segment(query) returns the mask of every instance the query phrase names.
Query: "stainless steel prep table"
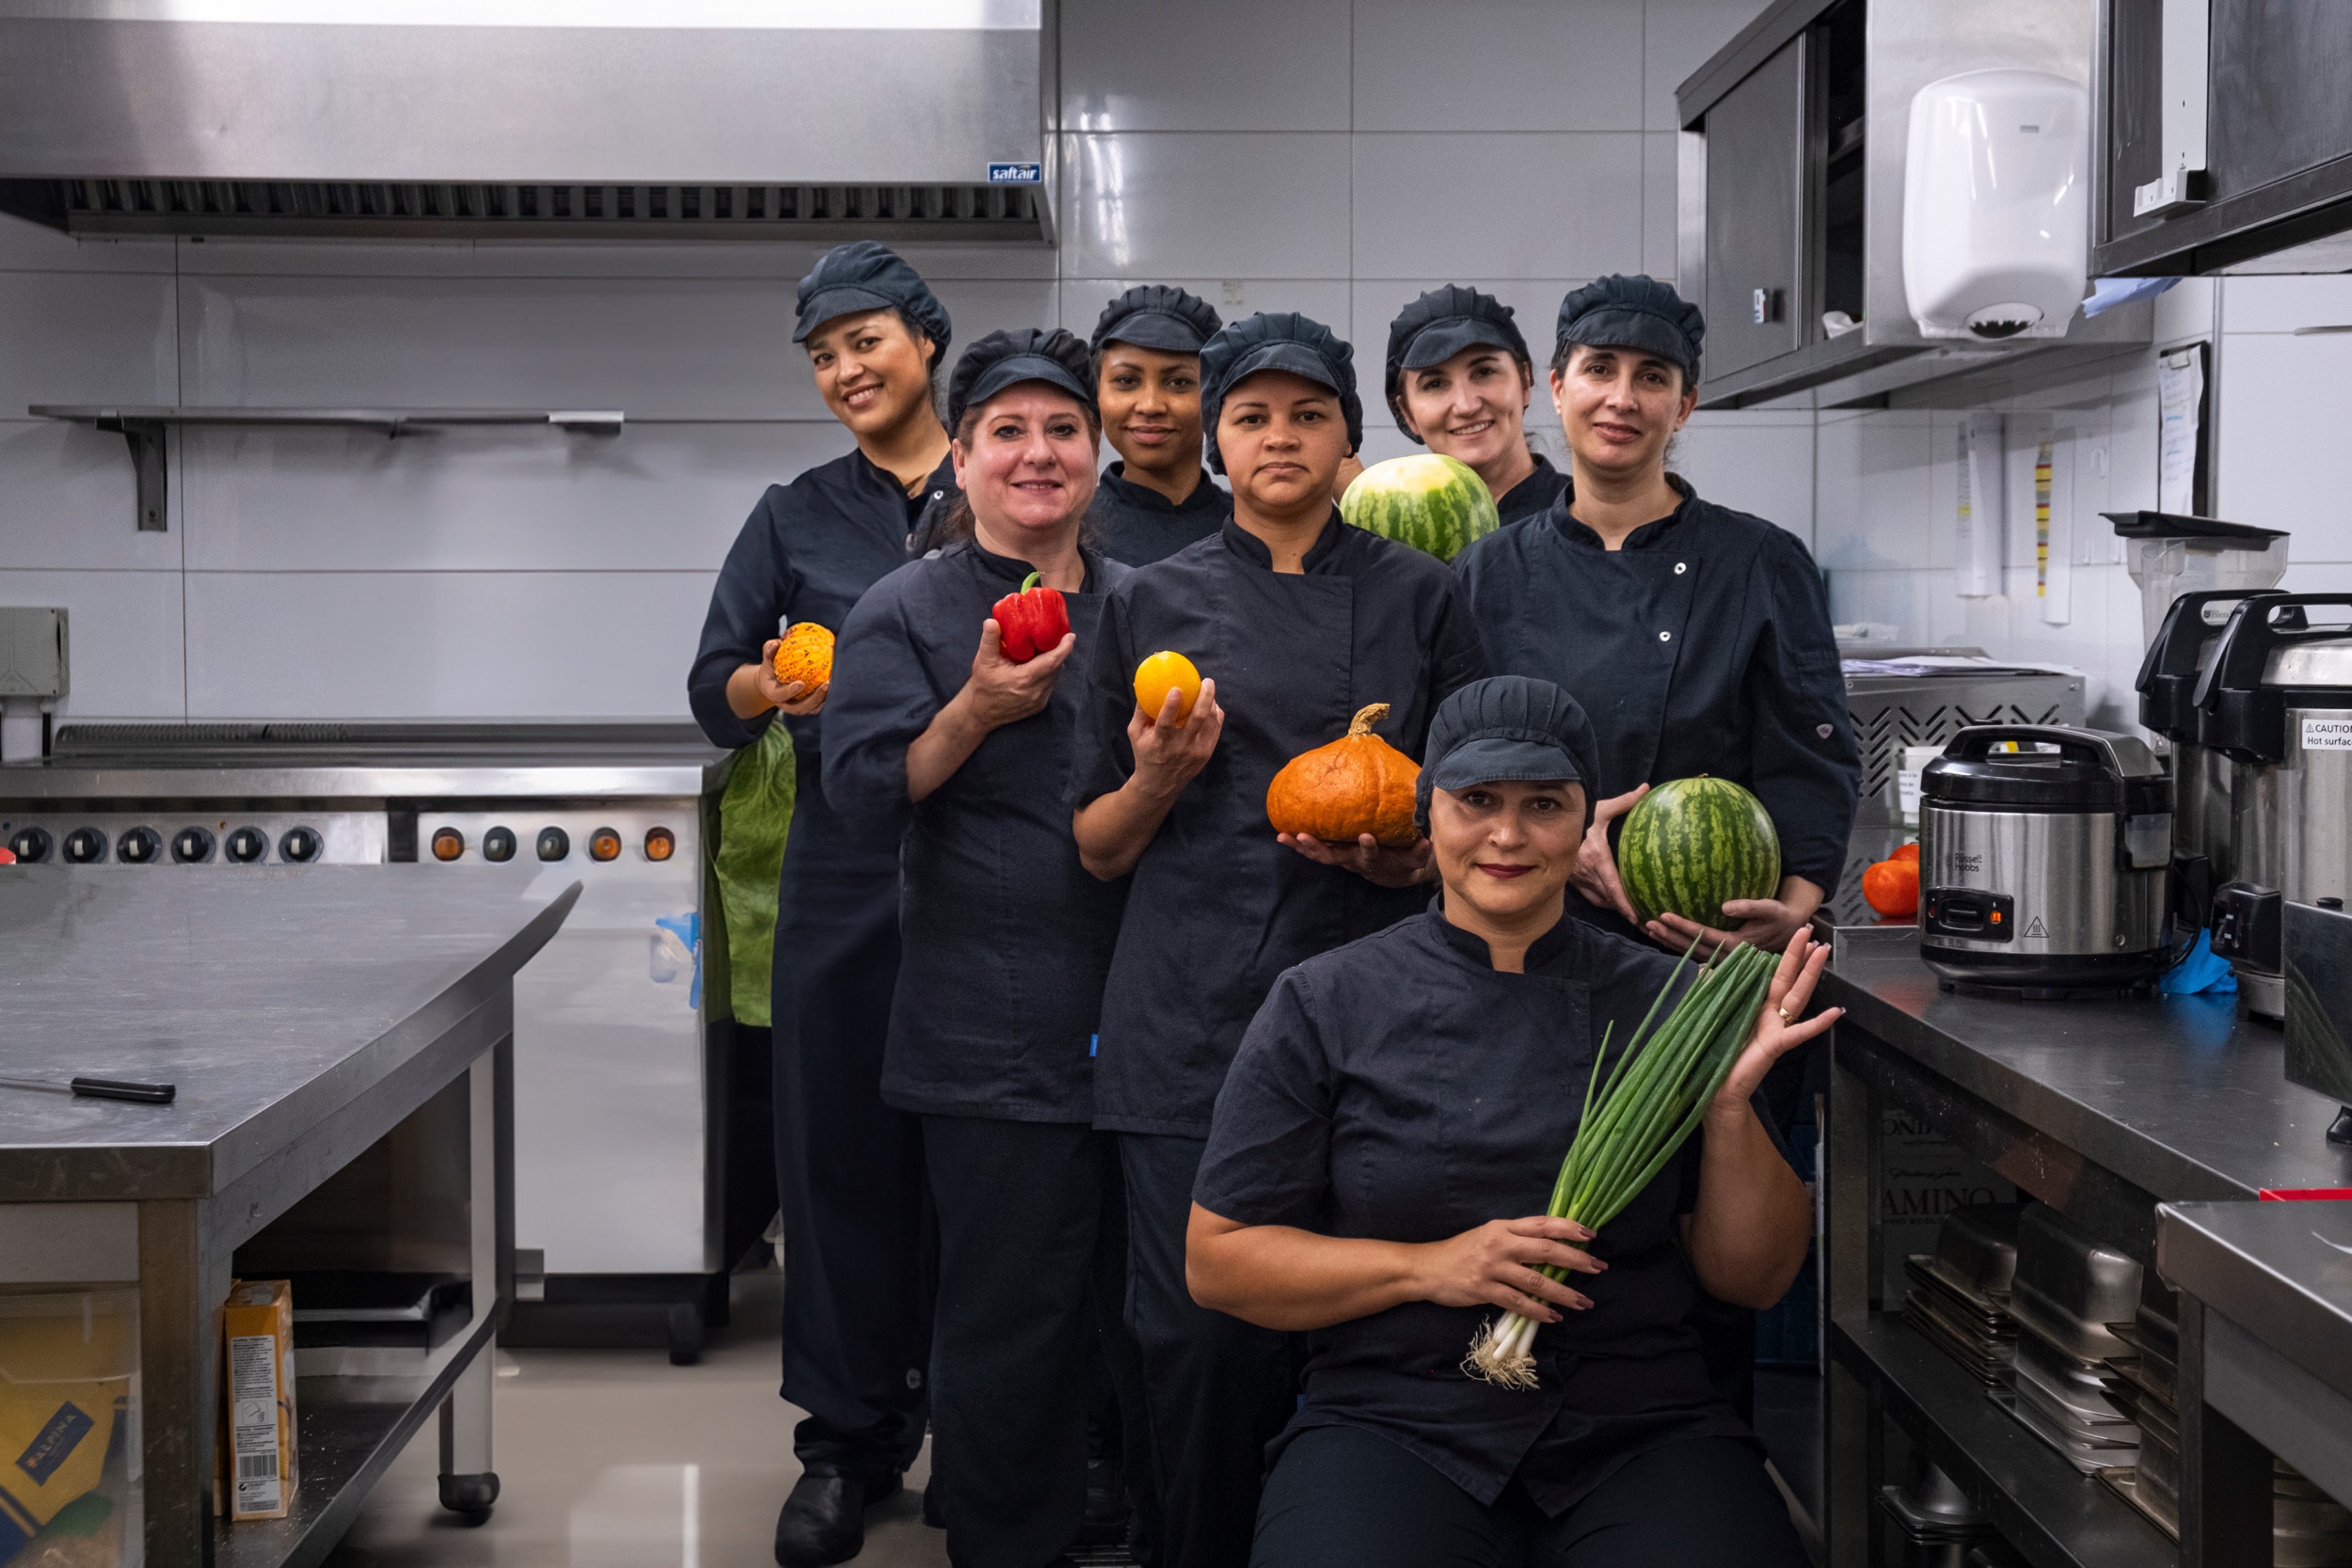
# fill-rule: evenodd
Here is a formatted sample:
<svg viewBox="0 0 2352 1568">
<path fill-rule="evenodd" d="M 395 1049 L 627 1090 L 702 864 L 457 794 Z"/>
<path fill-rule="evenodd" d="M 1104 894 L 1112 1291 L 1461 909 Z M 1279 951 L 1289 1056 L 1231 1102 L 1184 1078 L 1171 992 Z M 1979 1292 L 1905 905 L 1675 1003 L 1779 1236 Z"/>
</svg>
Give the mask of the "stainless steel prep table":
<svg viewBox="0 0 2352 1568">
<path fill-rule="evenodd" d="M 2181 1293 L 2181 1361 L 2199 1370 L 2209 1428 L 2220 1428 L 2229 1441 L 2243 1433 L 2340 1500 L 2352 1498 L 2352 1201 L 2167 1204 L 2159 1210 L 2157 1259 L 2163 1273 Z M 2235 1492 L 2266 1511 L 2271 1489 L 2266 1459 L 2234 1490 L 2207 1483 L 2208 1533 L 2237 1536 L 2247 1521 L 2229 1513 Z"/>
<path fill-rule="evenodd" d="M 58 1077 L 76 1072 L 176 1084 L 179 1098 L 168 1107 L 0 1090 L 0 1281 L 19 1284 L 135 1282 L 138 1292 L 147 1561 L 155 1568 L 208 1562 L 313 1563 L 332 1546 L 372 1483 L 429 1413 L 442 1411 L 445 1475 L 488 1474 L 489 1360 L 512 1235 L 505 1072 L 513 974 L 553 936 L 580 894 L 577 881 L 538 868 L 265 867 L 236 882 L 157 878 L 128 867 L 18 866 L 0 871 L 0 1073 Z M 300 1489 L 288 1520 L 227 1527 L 212 1517 L 215 1309 L 228 1294 L 234 1252 L 431 1103 L 457 1108 L 466 1249 L 472 1291 L 469 1321 L 427 1360 L 421 1394 L 401 1403 L 322 1403 L 302 1412 Z M 461 1486 L 454 1504 L 478 1513 L 490 1501 Z"/>
<path fill-rule="evenodd" d="M 2263 1190 L 2352 1186 L 2352 1151 L 2325 1142 L 2336 1106 L 2286 1082 L 2280 1032 L 2238 1018 L 2229 996 L 2026 1003 L 1942 990 L 1909 942 L 1847 944 L 1822 988 L 1822 1001 L 1849 1009 L 1835 1031 L 1825 1150 L 1829 1365 L 1826 1526 L 1832 1568 L 1859 1568 L 1871 1560 L 1871 1512 L 1879 1467 L 1878 1415 L 1890 1414 L 1990 1514 L 2006 1538 L 2040 1568 L 2112 1568 L 2174 1561 L 2174 1544 L 2117 1496 L 2083 1477 L 1983 1397 L 1982 1386 L 1881 1305 L 1877 1137 L 1883 1107 L 1895 1106 L 1937 1131 L 2002 1176 L 2149 1264 L 2156 1262 L 2156 1205 L 2164 1200 L 2253 1200 Z M 2183 1418 L 2184 1563 L 2243 1561 L 2204 1535 L 2187 1416 Z M 2244 1455 L 2214 1452 L 2215 1480 L 2227 1480 Z M 2267 1562 L 2267 1532 L 2255 1536 Z"/>
</svg>

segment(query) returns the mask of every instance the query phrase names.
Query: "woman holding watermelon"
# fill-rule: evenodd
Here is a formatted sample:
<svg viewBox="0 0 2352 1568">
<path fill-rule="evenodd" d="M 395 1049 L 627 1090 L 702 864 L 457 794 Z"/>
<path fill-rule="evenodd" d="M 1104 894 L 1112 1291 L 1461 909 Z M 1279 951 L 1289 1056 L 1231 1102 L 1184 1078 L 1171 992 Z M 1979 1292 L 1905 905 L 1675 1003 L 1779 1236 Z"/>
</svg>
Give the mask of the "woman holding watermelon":
<svg viewBox="0 0 2352 1568">
<path fill-rule="evenodd" d="M 1666 468 L 1667 443 L 1694 409 L 1705 321 L 1668 283 L 1613 275 L 1568 293 L 1560 309 L 1549 383 L 1571 456 L 1568 486 L 1544 514 L 1472 544 L 1455 560 L 1497 668 L 1555 681 L 1583 701 L 1598 737 L 1597 808 L 1576 879 L 1588 914 L 1679 952 L 1697 939 L 1706 949 L 1739 940 L 1777 951 L 1805 924 L 1843 870 L 1860 769 L 1822 581 L 1802 540 L 1767 521 L 1706 500 Z M 1650 786 L 1703 774 L 1741 784 L 1761 801 L 1778 836 L 1781 879 L 1762 895 L 1640 920 L 1620 876 L 1610 828 Z"/>
<path fill-rule="evenodd" d="M 1190 1215 L 1190 1274 L 1200 1301 L 1305 1339 L 1304 1400 L 1277 1444 L 1249 1561 L 1259 1568 L 1408 1568 L 1537 1563 L 1581 1568 L 1801 1568 L 1807 1560 L 1752 1432 L 1711 1387 L 1687 1313 L 1700 1289 L 1761 1306 L 1783 1293 L 1805 1255 L 1808 1195 L 1754 1097 L 1772 1061 L 1834 1023 L 1836 1010 L 1799 1023 L 1825 957 L 1798 939 L 1769 979 L 1753 1017 L 1714 1025 L 1732 1057 L 1685 1143 L 1650 1135 L 1662 1164 L 1596 1231 L 1546 1204 L 1563 1158 L 1584 1135 L 1583 1088 L 1605 1037 L 1623 1049 L 1680 967 L 1665 955 L 1565 917 L 1597 759 L 1593 734 L 1576 700 L 1549 682 L 1500 676 L 1463 689 L 1438 709 L 1416 797 L 1443 883 L 1436 908 L 1289 970 L 1251 1023 L 1217 1104 Z M 1462 1363 L 1501 1312 L 1533 1322 L 1531 1386 L 1486 1382 Z M 1633 1059 L 1665 1048 L 1672 1017 Z"/>
<path fill-rule="evenodd" d="M 1341 736 L 1368 704 L 1391 705 L 1379 733 L 1417 755 L 1436 704 L 1485 671 L 1458 583 L 1432 557 L 1339 522 L 1330 486 L 1362 429 L 1349 346 L 1319 324 L 1294 314 L 1262 314 L 1225 326 L 1202 347 L 1202 399 L 1211 462 L 1232 482 L 1234 514 L 1216 532 L 1113 587 L 1088 667 L 1088 717 L 1078 735 L 1070 787 L 1077 848 L 1095 876 L 1134 879 L 1103 1002 L 1094 1124 L 1118 1133 L 1130 1200 L 1130 1319 L 1141 1350 L 1163 1515 L 1163 1561 L 1174 1568 L 1223 1568 L 1247 1557 L 1265 1444 L 1291 1415 L 1295 1392 L 1285 1338 L 1197 1306 L 1186 1290 L 1184 1247 L 1193 1181 L 1216 1096 L 1242 1033 L 1278 974 L 1291 964 L 1408 916 L 1426 903 L 1426 845 L 1279 843 L 1267 816 L 1267 787 L 1286 761 Z M 1137 665 L 1162 649 L 1183 654 L 1206 673 L 1196 697 L 1175 690 L 1148 713 L 1136 699 Z"/>
<path fill-rule="evenodd" d="M 1457 284 L 1426 292 L 1400 311 L 1389 330 L 1386 391 L 1397 426 L 1406 436 L 1439 454 L 1455 458 L 1478 472 L 1494 499 L 1502 526 L 1546 511 L 1566 487 L 1566 480 L 1526 442 L 1525 418 L 1534 384 L 1532 358 L 1512 309 L 1491 295 Z"/>
<path fill-rule="evenodd" d="M 1222 324 L 1214 309 L 1187 291 L 1166 285 L 1140 285 L 1107 302 L 1090 339 L 1104 436 L 1120 456 L 1103 470 L 1091 515 L 1102 551 L 1111 559 L 1137 567 L 1160 560 L 1216 531 L 1231 504 L 1200 463 L 1202 446 L 1200 351 Z"/>
<path fill-rule="evenodd" d="M 1081 866 L 1059 794 L 1087 691 L 1066 662 L 1093 641 L 1105 595 L 1129 574 L 1083 541 L 1100 431 L 1088 348 L 1066 331 L 994 332 L 965 350 L 949 383 L 947 411 L 961 501 L 942 521 L 943 546 L 882 578 L 857 604 L 842 629 L 827 718 L 826 791 L 853 818 L 903 827 L 900 921 L 904 943 L 883 1062 L 882 1096 L 892 1108 L 919 1117 L 941 1237 L 932 1452 L 951 1557 L 958 1564 L 1041 1568 L 1073 1545 L 1086 1504 L 1086 1403 L 1098 1328 L 1090 1299 L 1101 1250 L 1124 1235 L 1115 1142 L 1094 1129 L 1093 1035 L 1126 885 L 1096 879 Z"/>
<path fill-rule="evenodd" d="M 688 684 L 691 710 L 713 744 L 732 749 L 752 744 L 782 712 L 795 745 L 798 800 L 783 863 L 772 986 L 775 1139 L 787 1263 L 782 1396 L 807 1413 L 793 1437 L 803 1472 L 777 1520 L 776 1559 L 785 1565 L 840 1562 L 858 1551 L 866 1506 L 893 1493 L 922 1442 L 931 1327 L 920 1124 L 883 1104 L 879 1086 L 891 995 L 898 962 L 897 832 L 854 825 L 833 810 L 819 784 L 826 686 L 780 681 L 772 667 L 784 622 L 838 628 L 864 590 L 903 562 L 925 509 L 939 509 L 956 491 L 947 436 L 933 408 L 934 374 L 950 340 L 949 316 L 918 275 L 888 248 L 862 240 L 829 250 L 799 285 L 797 329 L 826 406 L 855 438 L 855 450 L 766 492 L 722 565 Z"/>
</svg>

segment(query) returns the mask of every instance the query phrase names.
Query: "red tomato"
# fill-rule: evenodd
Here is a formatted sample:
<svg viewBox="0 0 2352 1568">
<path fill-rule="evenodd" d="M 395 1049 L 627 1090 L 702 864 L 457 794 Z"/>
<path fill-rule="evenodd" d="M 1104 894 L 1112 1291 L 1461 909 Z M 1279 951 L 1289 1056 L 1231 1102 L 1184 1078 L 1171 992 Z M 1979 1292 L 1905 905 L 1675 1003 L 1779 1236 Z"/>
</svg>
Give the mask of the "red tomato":
<svg viewBox="0 0 2352 1568">
<path fill-rule="evenodd" d="M 1915 861 L 1891 859 L 1869 865 L 1864 873 L 1862 884 L 1865 899 L 1876 912 L 1888 916 L 1907 916 L 1916 913 L 1920 878 Z"/>
</svg>

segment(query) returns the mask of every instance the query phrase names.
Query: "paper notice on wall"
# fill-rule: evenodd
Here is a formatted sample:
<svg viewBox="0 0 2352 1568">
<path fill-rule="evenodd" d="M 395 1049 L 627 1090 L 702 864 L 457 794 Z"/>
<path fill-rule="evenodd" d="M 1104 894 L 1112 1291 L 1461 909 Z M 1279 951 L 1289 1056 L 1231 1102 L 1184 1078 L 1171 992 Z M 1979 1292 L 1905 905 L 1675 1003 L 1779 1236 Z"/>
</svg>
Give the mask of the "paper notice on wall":
<svg viewBox="0 0 2352 1568">
<path fill-rule="evenodd" d="M 1959 463 L 1956 539 L 1957 594 L 1963 597 L 1983 597 L 2000 594 L 2007 522 L 2002 418 L 1996 413 L 1971 413 L 1962 420 L 1959 431 Z"/>
<path fill-rule="evenodd" d="M 2158 367 L 2159 442 L 2159 511 L 2179 515 L 2194 515 L 2196 508 L 2195 484 L 2198 454 L 2201 444 L 2201 413 L 2204 389 L 2201 345 L 2193 345 L 2188 349 L 2161 356 Z"/>
</svg>

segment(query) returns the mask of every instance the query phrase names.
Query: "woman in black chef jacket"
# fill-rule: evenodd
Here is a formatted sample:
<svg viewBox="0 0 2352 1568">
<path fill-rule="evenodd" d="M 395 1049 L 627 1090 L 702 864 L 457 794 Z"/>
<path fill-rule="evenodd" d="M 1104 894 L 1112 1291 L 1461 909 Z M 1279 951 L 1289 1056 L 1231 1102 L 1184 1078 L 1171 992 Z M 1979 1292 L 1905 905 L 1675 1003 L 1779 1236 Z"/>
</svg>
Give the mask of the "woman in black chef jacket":
<svg viewBox="0 0 2352 1568">
<path fill-rule="evenodd" d="M 1093 505 L 1094 527 L 1104 554 L 1134 567 L 1152 563 L 1216 531 L 1231 504 L 1202 466 L 1200 350 L 1222 324 L 1213 308 L 1184 290 L 1165 285 L 1140 285 L 1109 301 L 1090 339 L 1104 436 L 1120 456 L 1103 471 Z"/>
<path fill-rule="evenodd" d="M 1549 682 L 1499 676 L 1459 691 L 1437 712 L 1417 797 L 1443 886 L 1436 909 L 1288 971 L 1251 1023 L 1220 1095 L 1191 1211 L 1189 1275 L 1201 1302 L 1307 1338 L 1304 1401 L 1278 1445 L 1250 1560 L 1260 1568 L 1366 1568 L 1537 1563 L 1562 1568 L 1802 1568 L 1807 1560 L 1753 1434 L 1710 1388 L 1686 1312 L 1698 1288 L 1762 1307 L 1785 1292 L 1807 1247 L 1809 1198 L 1752 1096 L 1773 1058 L 1833 1023 L 1837 1010 L 1797 1023 L 1826 957 L 1799 936 L 1782 961 L 1748 1042 L 1692 1140 L 1598 1235 L 1545 1211 L 1605 1030 L 1623 1042 L 1677 968 L 1674 958 L 1564 917 L 1595 761 L 1593 734 L 1575 700 Z M 1502 1388 L 1464 1370 L 1465 1350 L 1502 1310 L 1534 1318 L 1535 1388 Z"/>
<path fill-rule="evenodd" d="M 1126 885 L 1092 879 L 1080 864 L 1060 797 L 1086 686 L 1064 663 L 1093 641 L 1104 598 L 1128 573 L 1083 543 L 1099 434 L 1087 347 L 1066 331 L 993 332 L 963 352 L 950 382 L 947 409 L 961 502 L 943 520 L 944 546 L 885 577 L 860 600 L 842 630 L 827 719 L 826 793 L 846 816 L 904 824 L 903 945 L 881 1085 L 886 1102 L 919 1118 L 942 1243 L 932 1409 L 934 1457 L 953 1562 L 1041 1568 L 1071 1546 L 1085 1507 L 1087 1375 L 1097 1354 L 1090 1290 L 1099 1238 L 1117 1233 L 1116 1147 L 1095 1130 L 1092 1038 Z M 1069 627 L 1033 640 L 1028 617 L 1041 606 L 1059 610 Z M 995 611 L 1026 583 L 1041 584 L 998 619 Z"/>
<path fill-rule="evenodd" d="M 1210 461 L 1231 479 L 1234 512 L 1217 532 L 1139 572 L 1112 590 L 1089 666 L 1088 715 L 1078 733 L 1071 784 L 1077 843 L 1089 871 L 1134 879 L 1104 999 L 1094 1125 L 1119 1133 L 1131 1225 L 1130 1321 L 1141 1349 L 1167 1564 L 1227 1566 L 1246 1556 L 1266 1442 L 1291 1414 L 1295 1391 L 1284 1338 L 1196 1306 L 1184 1287 L 1184 1229 L 1212 1105 L 1242 1032 L 1278 974 L 1295 962 L 1406 917 L 1426 901 L 1427 848 L 1279 842 L 1264 812 L 1267 784 L 1285 761 L 1343 736 L 1359 708 L 1390 704 L 1379 733 L 1417 755 L 1436 704 L 1485 671 L 1459 584 L 1429 556 L 1343 524 L 1329 496 L 1341 460 L 1361 440 L 1350 346 L 1304 316 L 1263 313 L 1222 328 L 1201 351 Z M 1188 719 L 1174 693 L 1157 714 L 1138 709 L 1132 679 L 1139 660 L 1161 649 L 1186 655 L 1206 677 Z"/>
<path fill-rule="evenodd" d="M 1772 817 L 1780 841 L 1783 879 L 1773 897 L 1732 901 L 1705 927 L 1674 913 L 1648 924 L 1647 934 L 1674 950 L 1736 939 L 1778 951 L 1837 883 L 1854 813 L 1859 767 L 1822 581 L 1802 540 L 1767 521 L 1706 500 L 1666 468 L 1668 442 L 1694 408 L 1704 324 L 1700 311 L 1655 278 L 1609 276 L 1566 295 L 1559 314 L 1549 384 L 1571 454 L 1570 485 L 1544 514 L 1472 544 L 1455 559 L 1496 669 L 1554 680 L 1584 703 L 1598 738 L 1596 816 L 1576 877 L 1584 908 L 1622 933 L 1639 929 L 1615 868 L 1609 828 L 1652 784 L 1701 773 L 1730 779 L 1755 792 Z"/>
<path fill-rule="evenodd" d="M 1502 523 L 1507 525 L 1548 509 L 1566 488 L 1566 480 L 1543 457 L 1530 450 L 1525 434 L 1525 417 L 1534 385 L 1530 353 L 1510 308 L 1486 293 L 1448 284 L 1423 293 L 1405 308 L 1391 324 L 1388 341 L 1386 388 L 1391 408 L 1401 432 L 1438 453 L 1454 457 L 1477 471 L 1496 500 Z"/>
<path fill-rule="evenodd" d="M 722 567 L 690 679 L 691 711 L 715 745 L 749 745 L 781 711 L 794 739 L 799 794 L 782 872 L 773 973 L 774 1112 L 786 1259 L 783 1398 L 808 1413 L 793 1436 L 803 1472 L 777 1520 L 776 1559 L 787 1565 L 841 1562 L 860 1548 L 864 1508 L 893 1492 L 922 1442 L 930 1339 L 930 1275 L 919 1123 L 883 1105 L 879 1086 L 891 994 L 899 958 L 898 834 L 842 818 L 819 786 L 825 689 L 778 683 L 771 665 L 781 623 L 812 622 L 837 630 L 865 589 L 908 560 L 908 542 L 924 512 L 952 499 L 955 474 L 934 404 L 934 372 L 951 337 L 948 314 L 912 267 L 881 245 L 858 241 L 831 249 L 799 285 L 797 328 L 826 405 L 855 438 L 856 450 L 765 492 Z"/>
</svg>

